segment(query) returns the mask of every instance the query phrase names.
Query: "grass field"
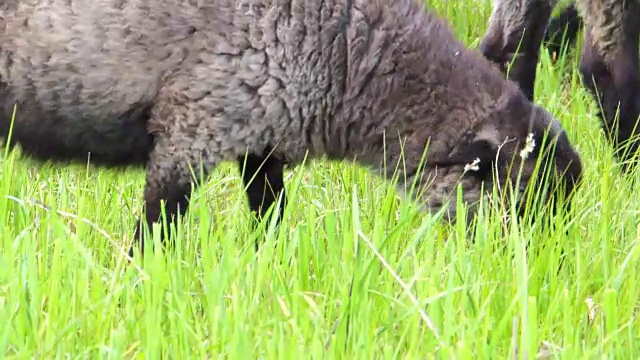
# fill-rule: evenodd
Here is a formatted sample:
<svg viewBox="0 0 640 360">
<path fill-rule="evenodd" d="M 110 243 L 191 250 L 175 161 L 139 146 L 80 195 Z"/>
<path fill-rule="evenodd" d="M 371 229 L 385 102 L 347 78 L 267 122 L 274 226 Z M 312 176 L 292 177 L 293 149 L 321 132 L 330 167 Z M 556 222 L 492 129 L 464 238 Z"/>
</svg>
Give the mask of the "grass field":
<svg viewBox="0 0 640 360">
<path fill-rule="evenodd" d="M 623 176 L 599 127 L 594 103 L 580 84 L 574 54 L 553 65 L 547 53 L 543 51 L 536 88 L 537 101 L 559 117 L 584 160 L 586 180 L 575 199 L 575 212 L 565 231 L 513 225 L 505 231 L 499 218 L 480 215 L 481 224 L 470 239 L 462 226 L 445 227 L 434 217 L 421 214 L 413 203 L 401 201 L 391 186 L 362 169 L 346 164 L 318 162 L 285 173 L 290 204 L 281 228 L 264 229 L 267 237 L 257 256 L 252 245 L 256 235 L 248 231 L 249 214 L 236 165 L 227 163 L 217 169 L 206 186 L 197 191 L 173 253 L 157 253 L 129 266 L 125 256 L 140 206 L 144 175 L 142 171 L 115 172 L 84 167 L 41 166 L 13 154 L 3 159 L 0 178 L 0 353 L 7 358 L 229 358 L 452 359 L 551 358 L 640 358 L 638 219 L 639 194 L 636 174 Z M 477 46 L 490 14 L 490 3 L 476 0 L 443 1 L 431 0 L 431 5 L 450 20 L 459 36 L 470 46 Z M 565 253 L 564 264 L 558 271 L 562 249 Z"/>
</svg>

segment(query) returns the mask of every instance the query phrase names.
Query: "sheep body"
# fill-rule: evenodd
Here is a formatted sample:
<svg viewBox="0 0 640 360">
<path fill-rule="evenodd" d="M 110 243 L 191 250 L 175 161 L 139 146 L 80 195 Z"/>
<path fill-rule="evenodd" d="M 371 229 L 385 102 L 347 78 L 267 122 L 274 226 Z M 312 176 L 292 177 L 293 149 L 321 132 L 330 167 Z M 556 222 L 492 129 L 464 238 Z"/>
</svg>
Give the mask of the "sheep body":
<svg viewBox="0 0 640 360">
<path fill-rule="evenodd" d="M 135 237 L 142 237 L 142 223 L 149 225 L 159 220 L 163 200 L 168 218 L 185 212 L 195 175 L 207 175 L 220 161 L 237 161 L 245 170 L 244 180 L 251 208 L 262 216 L 280 194 L 284 197 L 282 169 L 285 162 L 294 167 L 306 157 L 354 160 L 390 179 L 401 162 L 399 189 L 415 181 L 427 190 L 422 198 L 426 210 L 440 209 L 459 183 L 463 185 L 465 202 L 472 203 L 482 194 L 482 187 L 511 180 L 518 174 L 507 170 L 510 158 L 524 165 L 523 181 L 530 181 L 538 155 L 560 172 L 568 171 L 566 185 L 569 191 L 581 175 L 581 163 L 558 122 L 546 111 L 527 100 L 516 85 L 508 81 L 479 54 L 466 48 L 454 35 L 446 22 L 425 10 L 420 2 L 411 0 L 219 0 L 206 2 L 170 0 L 54 0 L 38 5 L 22 0 L 0 6 L 0 91 L 3 111 L 2 128 L 6 136 L 8 115 L 14 103 L 19 104 L 12 139 L 35 158 L 73 161 L 84 160 L 90 152 L 93 163 L 106 166 L 146 165 L 145 205 L 147 217 L 137 224 Z M 541 147 L 524 160 L 516 156 L 531 131 L 539 145 L 548 129 L 558 142 L 555 157 L 546 156 Z M 480 158 L 480 170 L 465 175 L 464 165 Z M 420 171 L 419 162 L 427 145 L 429 163 Z M 455 202 L 449 206 L 450 219 L 455 219 Z"/>
<path fill-rule="evenodd" d="M 175 23 L 170 26 L 144 17 L 143 8 L 145 1 L 122 2 L 109 0 L 68 2 L 53 1 L 38 5 L 40 1 L 15 1 L 0 7 L 0 71 L 3 117 L 1 125 L 3 134 L 7 133 L 14 104 L 17 108 L 17 121 L 13 129 L 12 140 L 19 143 L 25 152 L 42 159 L 73 160 L 86 161 L 89 152 L 93 163 L 108 165 L 144 165 L 153 144 L 147 121 L 163 80 L 183 62 L 186 47 L 174 44 L 184 41 L 190 31 L 188 15 L 184 13 L 173 16 Z M 153 34 L 148 31 L 149 26 L 159 33 Z"/>
<path fill-rule="evenodd" d="M 638 43 L 640 39 L 640 0 L 575 0 L 575 6 L 569 6 L 563 14 L 562 23 L 568 24 L 570 32 L 568 36 L 570 41 L 581 25 L 575 19 L 575 15 L 579 15 L 584 25 L 584 46 L 581 54 L 580 71 L 583 82 L 597 102 L 602 105 L 601 120 L 604 129 L 608 135 L 613 137 L 614 150 L 619 157 L 626 162 L 635 153 L 639 143 L 632 138 L 638 135 L 636 123 L 640 114 L 640 82 L 638 52 Z M 518 84 L 529 99 L 533 100 L 533 92 L 539 48 L 552 10 L 556 6 L 557 0 L 495 0 L 489 26 L 481 45 L 481 50 L 486 57 L 499 65 L 504 73 L 506 64 L 514 60 L 508 77 Z M 556 22 L 552 31 L 557 33 L 560 27 Z M 521 38 L 522 42 L 519 50 L 517 50 Z M 522 37 L 526 27 L 527 34 Z"/>
</svg>

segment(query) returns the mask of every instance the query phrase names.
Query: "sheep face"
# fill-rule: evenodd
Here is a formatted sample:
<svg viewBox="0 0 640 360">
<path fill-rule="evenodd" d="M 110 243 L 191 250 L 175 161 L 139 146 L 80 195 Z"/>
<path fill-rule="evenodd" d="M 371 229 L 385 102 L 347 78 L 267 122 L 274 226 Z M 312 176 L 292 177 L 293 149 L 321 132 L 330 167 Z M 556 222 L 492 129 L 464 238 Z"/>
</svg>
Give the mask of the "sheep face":
<svg viewBox="0 0 640 360">
<path fill-rule="evenodd" d="M 571 196 L 582 174 L 582 165 L 579 157 L 570 144 L 566 134 L 558 121 L 542 108 L 534 105 L 532 109 L 531 127 L 527 133 L 518 134 L 512 137 L 507 136 L 501 141 L 484 140 L 487 149 L 484 164 L 490 167 L 480 167 L 478 176 L 486 178 L 489 191 L 494 185 L 506 203 L 510 203 L 510 191 L 514 192 L 518 215 L 524 215 L 528 205 L 542 202 L 553 213 L 559 210 L 558 205 L 562 203 L 568 206 L 567 196 Z M 494 155 L 491 159 L 487 155 Z"/>
<path fill-rule="evenodd" d="M 534 105 L 532 109 L 531 126 L 527 134 L 514 137 L 514 141 L 507 140 L 496 149 L 492 165 L 498 171 L 492 172 L 487 182 L 492 185 L 497 185 L 500 190 L 507 189 L 513 184 L 517 184 L 517 190 L 516 195 L 518 215 L 525 215 L 527 205 L 537 202 L 544 204 L 551 213 L 557 212 L 560 204 L 567 210 L 570 203 L 568 198 L 572 195 L 582 175 L 582 166 L 580 158 L 569 142 L 566 132 L 562 128 L 559 122 L 541 107 Z M 493 149 L 497 147 L 494 142 Z"/>
<path fill-rule="evenodd" d="M 483 192 L 487 193 L 492 200 L 491 193 L 495 188 L 502 204 L 509 206 L 514 198 L 518 216 L 525 216 L 528 205 L 542 203 L 547 209 L 549 214 L 558 213 L 560 209 L 568 210 L 571 197 L 582 176 L 582 164 L 579 156 L 573 148 L 559 122 L 541 107 L 531 104 L 528 111 L 522 111 L 527 107 L 509 106 L 496 113 L 493 118 L 479 125 L 465 136 L 453 153 L 443 160 L 432 162 L 436 169 L 442 168 L 444 173 L 461 173 L 464 202 L 469 205 L 469 220 L 473 218 L 475 213 L 474 209 Z M 446 218 L 452 222 L 456 216 L 456 202 L 451 200 Z M 505 207 L 504 211 L 509 215 L 509 210 Z"/>
</svg>

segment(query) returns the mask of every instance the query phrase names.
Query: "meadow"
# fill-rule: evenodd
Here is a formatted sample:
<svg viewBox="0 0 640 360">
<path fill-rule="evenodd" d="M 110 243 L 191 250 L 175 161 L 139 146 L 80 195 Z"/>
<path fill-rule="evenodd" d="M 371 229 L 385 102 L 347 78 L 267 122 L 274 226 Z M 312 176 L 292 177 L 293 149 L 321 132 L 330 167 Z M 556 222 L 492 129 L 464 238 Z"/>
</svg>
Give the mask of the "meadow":
<svg viewBox="0 0 640 360">
<path fill-rule="evenodd" d="M 425 215 L 412 203 L 401 199 L 390 184 L 349 163 L 313 162 L 286 172 L 286 189 L 290 202 L 281 227 L 262 226 L 253 234 L 248 227 L 250 216 L 237 165 L 225 162 L 196 193 L 172 251 L 154 253 L 129 265 L 126 254 L 141 205 L 144 171 L 119 172 L 86 166 L 38 165 L 16 152 L 4 153 L 0 170 L 0 349 L 3 358 L 179 359 L 183 358 L 276 359 L 475 359 L 530 358 L 549 359 L 640 358 L 638 212 L 640 197 L 637 172 L 623 174 L 599 126 L 595 104 L 580 83 L 576 54 L 582 44 L 579 40 L 576 49 L 555 63 L 545 50 L 540 59 L 535 99 L 559 118 L 584 161 L 585 180 L 575 197 L 571 218 L 555 229 L 504 222 L 489 211 L 479 213 L 479 225 L 469 237 L 463 225 L 444 226 L 437 215 Z M 457 34 L 471 47 L 476 47 L 486 28 L 491 7 L 487 0 L 428 0 L 429 6 L 450 20 Z M 258 254 L 253 247 L 256 236 L 264 240 Z"/>
</svg>

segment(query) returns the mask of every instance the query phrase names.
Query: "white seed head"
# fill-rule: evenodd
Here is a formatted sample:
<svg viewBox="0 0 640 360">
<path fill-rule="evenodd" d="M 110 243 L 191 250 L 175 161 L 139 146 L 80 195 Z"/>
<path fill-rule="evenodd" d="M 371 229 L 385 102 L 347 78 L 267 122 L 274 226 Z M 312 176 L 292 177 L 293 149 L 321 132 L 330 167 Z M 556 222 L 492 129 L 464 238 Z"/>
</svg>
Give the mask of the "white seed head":
<svg viewBox="0 0 640 360">
<path fill-rule="evenodd" d="M 524 147 L 520 152 L 520 156 L 524 159 L 526 159 L 529 155 L 535 148 L 535 141 L 533 138 L 534 134 L 533 133 L 529 133 L 527 137 L 526 142 Z"/>
<path fill-rule="evenodd" d="M 477 158 L 472 162 L 467 164 L 465 164 L 464 169 L 465 174 L 468 171 L 478 171 L 479 169 L 478 163 L 479 164 L 481 159 Z"/>
</svg>

